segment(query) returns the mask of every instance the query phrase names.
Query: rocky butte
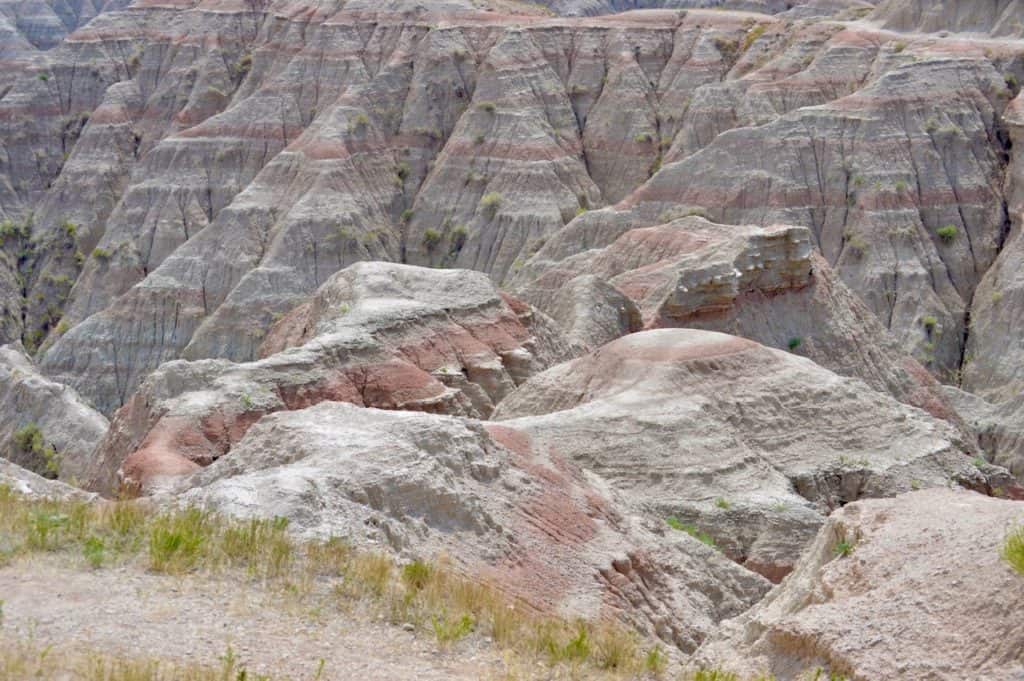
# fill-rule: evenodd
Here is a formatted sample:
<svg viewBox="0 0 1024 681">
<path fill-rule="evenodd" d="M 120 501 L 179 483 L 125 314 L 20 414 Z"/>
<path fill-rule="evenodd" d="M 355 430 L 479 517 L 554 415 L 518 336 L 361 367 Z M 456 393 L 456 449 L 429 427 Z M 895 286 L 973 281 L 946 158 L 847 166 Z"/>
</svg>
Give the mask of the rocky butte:
<svg viewBox="0 0 1024 681">
<path fill-rule="evenodd" d="M 1022 680 L 1024 672 L 1024 5 L 1018 0 L 540 0 L 0 0 L 0 678 L 90 681 L 296 679 L 679 679 L 687 681 Z"/>
</svg>

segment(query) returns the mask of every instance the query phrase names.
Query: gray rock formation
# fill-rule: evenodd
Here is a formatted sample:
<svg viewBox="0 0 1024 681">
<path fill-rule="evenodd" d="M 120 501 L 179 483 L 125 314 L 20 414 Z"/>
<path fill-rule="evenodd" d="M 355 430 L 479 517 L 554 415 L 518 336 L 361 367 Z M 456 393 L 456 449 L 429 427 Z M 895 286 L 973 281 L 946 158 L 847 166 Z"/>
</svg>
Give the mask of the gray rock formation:
<svg viewBox="0 0 1024 681">
<path fill-rule="evenodd" d="M 76 487 L 40 476 L 22 467 L 0 458 L 0 485 L 29 499 L 53 499 L 90 501 L 98 499 L 97 495 L 83 491 Z"/>
<path fill-rule="evenodd" d="M 871 18 L 880 21 L 885 28 L 897 30 L 931 32 L 946 31 L 973 32 L 1001 36 L 1022 37 L 1024 29 L 1021 18 L 1024 13 L 1024 5 L 1018 0 L 994 0 L 990 2 L 975 2 L 971 0 L 949 0 L 937 3 L 926 0 L 883 0 Z"/>
<path fill-rule="evenodd" d="M 645 328 L 672 327 L 700 328 L 739 335 L 769 346 L 796 352 L 838 373 L 862 379 L 872 387 L 954 423 L 960 421 L 937 384 L 919 363 L 904 353 L 899 344 L 821 258 L 813 254 L 809 229 L 783 225 L 760 227 L 715 224 L 695 215 L 648 228 L 629 229 L 630 220 L 619 212 L 600 211 L 583 221 L 577 221 L 552 238 L 521 271 L 513 290 L 569 329 L 578 323 L 578 307 L 563 302 L 579 288 L 574 284 L 583 272 L 606 283 L 636 304 Z M 606 322 L 605 332 L 594 335 L 604 340 L 615 327 Z M 628 330 L 620 323 L 620 335 Z"/>
<path fill-rule="evenodd" d="M 182 482 L 183 500 L 241 516 L 288 516 L 291 526 L 310 536 L 343 535 L 362 545 L 416 556 L 446 554 L 466 573 L 487 576 L 493 583 L 547 611 L 588 617 L 617 616 L 685 651 L 693 650 L 722 618 L 737 615 L 767 591 L 767 583 L 686 534 L 650 530 L 628 512 L 601 480 L 543 449 L 534 448 L 517 432 L 502 426 L 444 416 L 384 411 L 337 403 L 323 403 L 303 410 L 273 414 L 261 420 L 230 453 Z"/>
<path fill-rule="evenodd" d="M 91 464 L 93 451 L 105 434 L 108 426 L 106 418 L 85 403 L 73 389 L 54 382 L 41 375 L 19 345 L 0 346 L 0 457 L 50 478 L 59 477 L 66 481 L 84 481 L 85 470 Z"/>
<path fill-rule="evenodd" d="M 734 670 L 743 674 L 770 673 L 782 681 L 799 678 L 801 673 L 819 668 L 853 679 L 899 678 L 904 680 L 987 678 L 1012 679 L 1024 674 L 1024 631 L 1019 626 L 1024 600 L 1020 577 L 999 557 L 1006 530 L 1024 522 L 1021 504 L 971 493 L 936 489 L 911 493 L 891 499 L 863 501 L 848 505 L 831 516 L 792 574 L 752 610 L 729 622 L 695 654 L 694 663 Z"/>
<path fill-rule="evenodd" d="M 149 375 L 137 392 L 115 416 L 109 434 L 98 449 L 87 479 L 89 486 L 109 494 L 122 482 L 150 491 L 164 484 L 167 478 L 187 473 L 226 454 L 253 423 L 272 411 L 300 409 L 324 401 L 346 401 L 361 406 L 487 417 L 504 397 L 532 375 L 568 357 L 568 349 L 551 322 L 510 296 L 500 293 L 484 274 L 460 270 L 438 270 L 385 263 L 357 263 L 333 276 L 309 300 L 278 321 L 263 343 L 264 360 L 238 364 L 220 360 L 168 362 Z"/>
<path fill-rule="evenodd" d="M 892 495 L 920 487 L 959 485 L 992 491 L 986 472 L 973 465 L 969 448 L 952 426 L 869 388 L 863 382 L 838 376 L 805 359 L 734 336 L 686 329 L 667 329 L 630 334 L 582 358 L 556 366 L 530 380 L 501 403 L 493 418 L 520 433 L 533 446 L 552 452 L 606 479 L 656 523 L 672 516 L 705 532 L 738 562 L 776 580 L 788 571 L 830 511 L 859 498 Z"/>
</svg>

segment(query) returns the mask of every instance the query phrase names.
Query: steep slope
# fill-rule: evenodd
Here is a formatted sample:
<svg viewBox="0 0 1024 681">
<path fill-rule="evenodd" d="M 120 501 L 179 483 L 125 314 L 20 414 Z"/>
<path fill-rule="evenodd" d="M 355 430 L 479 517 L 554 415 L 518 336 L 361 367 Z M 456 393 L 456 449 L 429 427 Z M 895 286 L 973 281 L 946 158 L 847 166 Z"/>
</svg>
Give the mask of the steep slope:
<svg viewBox="0 0 1024 681">
<path fill-rule="evenodd" d="M 1024 29 L 1019 18 L 1024 14 L 1024 5 L 1018 0 L 995 0 L 991 2 L 973 2 L 969 0 L 955 0 L 937 3 L 920 0 L 883 0 L 870 18 L 880 21 L 885 28 L 907 31 L 922 31 L 926 32 L 947 31 L 990 33 L 997 36 L 1022 37 Z"/>
</svg>

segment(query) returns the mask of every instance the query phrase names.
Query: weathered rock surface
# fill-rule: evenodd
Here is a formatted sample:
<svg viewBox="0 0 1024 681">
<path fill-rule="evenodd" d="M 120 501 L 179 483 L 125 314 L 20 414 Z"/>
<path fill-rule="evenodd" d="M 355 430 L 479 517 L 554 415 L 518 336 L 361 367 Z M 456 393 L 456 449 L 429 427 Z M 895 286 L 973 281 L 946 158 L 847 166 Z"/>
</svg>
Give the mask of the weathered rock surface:
<svg viewBox="0 0 1024 681">
<path fill-rule="evenodd" d="M 664 212 L 678 205 L 701 206 L 714 221 L 804 224 L 811 229 L 816 246 L 841 277 L 900 340 L 902 346 L 943 378 L 956 369 L 961 356 L 966 311 L 983 272 L 993 263 L 1005 235 L 1005 214 L 1001 199 L 1005 150 L 990 143 L 1000 137 L 998 112 L 1007 104 L 1005 78 L 987 61 L 952 55 L 929 57 L 894 68 L 860 90 L 829 103 L 797 109 L 758 127 L 736 128 L 719 134 L 709 145 L 668 165 L 628 199 L 636 226 L 656 223 Z M 935 96 L 955 108 L 937 113 L 930 103 Z"/>
<path fill-rule="evenodd" d="M 501 425 L 435 415 L 383 411 L 339 403 L 324 403 L 301 410 L 269 415 L 256 424 L 230 453 L 182 482 L 181 488 L 192 488 L 182 499 L 239 516 L 288 516 L 291 526 L 311 536 L 345 535 L 358 543 L 417 556 L 446 554 L 468 573 L 487 575 L 494 583 L 546 610 L 581 616 L 617 616 L 685 651 L 693 650 L 720 619 L 738 614 L 767 590 L 767 583 L 684 533 L 653 532 L 625 510 L 615 494 L 598 478 L 545 449 L 534 447 L 523 434 Z"/>
<path fill-rule="evenodd" d="M 978 395 L 949 386 L 945 386 L 945 391 L 954 407 L 976 434 L 980 445 L 987 459 L 997 465 L 1005 468 L 1019 480 L 1024 480 L 1024 395 L 997 402 L 991 402 Z"/>
<path fill-rule="evenodd" d="M 857 2 L 747 3 L 774 16 L 732 11 L 662 9 L 583 19 L 552 18 L 525 6 L 477 7 L 456 0 L 419 6 L 317 3 L 305 14 L 282 2 L 254 14 L 251 4 L 110 7 L 42 57 L 14 49 L 19 68 L 0 101 L 0 138 L 7 161 L 0 167 L 0 212 L 21 224 L 34 212 L 29 241 L 40 246 L 38 257 L 0 263 L 1 334 L 45 351 L 40 363 L 49 375 L 79 390 L 107 413 L 124 403 L 150 370 L 176 357 L 252 360 L 275 317 L 296 306 L 335 272 L 356 261 L 374 259 L 475 268 L 507 279 L 578 212 L 623 200 L 634 228 L 658 224 L 660 213 L 701 204 L 719 222 L 804 224 L 811 228 L 813 245 L 911 353 L 945 379 L 960 369 L 963 329 L 975 286 L 1002 245 L 1005 138 L 1000 118 L 1011 76 L 1022 77 L 1021 45 L 894 34 L 865 24 L 798 19 L 868 6 Z M 960 235 L 947 243 L 937 230 L 952 225 Z M 606 11 L 582 6 L 566 13 Z"/>
<path fill-rule="evenodd" d="M 1020 19 L 1024 12 L 1024 5 L 1018 0 L 994 0 L 990 2 L 975 2 L 971 0 L 949 0 L 937 3 L 926 0 L 883 0 L 871 18 L 880 21 L 884 27 L 897 30 L 930 32 L 947 31 L 989 33 L 998 36 L 1010 36 L 1020 38 L 1024 29 Z"/>
<path fill-rule="evenodd" d="M 119 467 L 122 481 L 148 490 L 161 485 L 166 477 L 187 473 L 224 455 L 261 416 L 274 411 L 300 409 L 326 400 L 350 402 L 361 406 L 487 417 L 497 403 L 530 376 L 568 357 L 566 346 L 549 321 L 512 297 L 499 293 L 485 274 L 459 270 L 438 270 L 385 263 L 357 263 L 330 278 L 313 297 L 280 320 L 264 341 L 261 360 L 239 364 L 218 360 L 168 362 L 148 377 L 139 390 L 115 416 L 110 433 L 98 449 L 89 484 L 106 493 L 112 492 Z"/>
<path fill-rule="evenodd" d="M 532 446 L 551 452 L 603 477 L 656 523 L 673 516 L 706 532 L 735 560 L 774 579 L 785 575 L 831 510 L 862 497 L 889 496 L 916 488 L 960 484 L 991 492 L 986 474 L 972 463 L 969 446 L 952 426 L 869 388 L 861 381 L 838 376 L 811 361 L 734 336 L 690 329 L 664 329 L 631 334 L 579 359 L 564 363 L 532 378 L 500 404 L 493 419 L 524 434 Z"/>
<path fill-rule="evenodd" d="M 0 346 L 0 455 L 13 463 L 53 478 L 58 475 L 63 480 L 84 480 L 84 472 L 91 462 L 93 450 L 107 432 L 107 419 L 84 402 L 73 389 L 54 382 L 41 375 L 19 345 Z"/>
<path fill-rule="evenodd" d="M 1024 598 L 1020 577 L 999 556 L 1007 528 L 1024 523 L 1022 504 L 966 492 L 935 489 L 910 493 L 891 499 L 872 499 L 850 504 L 832 515 L 792 574 L 752 610 L 729 622 L 698 651 L 693 661 L 749 674 L 769 672 L 781 680 L 796 679 L 801 672 L 819 667 L 853 680 L 897 678 L 909 681 L 929 679 L 1014 679 L 1024 674 L 1024 628 L 1020 627 Z M 835 555 L 840 541 L 852 547 L 848 556 Z"/>
<path fill-rule="evenodd" d="M 80 489 L 56 480 L 47 479 L 0 457 L 0 484 L 19 494 L 31 499 L 38 498 L 88 501 L 97 499 L 97 495 L 85 492 Z"/>
<path fill-rule="evenodd" d="M 694 215 L 652 227 L 629 229 L 629 220 L 614 212 L 599 211 L 590 220 L 575 222 L 550 240 L 522 271 L 513 290 L 570 330 L 579 321 L 581 305 L 566 305 L 567 297 L 584 295 L 577 283 L 584 272 L 636 304 L 645 328 L 676 327 L 700 328 L 739 335 L 772 347 L 791 350 L 843 375 L 860 378 L 873 387 L 946 420 L 959 421 L 938 384 L 919 363 L 904 353 L 898 343 L 813 250 L 808 228 L 785 225 L 753 226 L 716 224 Z M 616 327 L 621 335 L 637 327 L 607 323 L 593 337 L 608 341 Z M 597 292 L 590 299 L 599 301 L 604 294 Z"/>
</svg>

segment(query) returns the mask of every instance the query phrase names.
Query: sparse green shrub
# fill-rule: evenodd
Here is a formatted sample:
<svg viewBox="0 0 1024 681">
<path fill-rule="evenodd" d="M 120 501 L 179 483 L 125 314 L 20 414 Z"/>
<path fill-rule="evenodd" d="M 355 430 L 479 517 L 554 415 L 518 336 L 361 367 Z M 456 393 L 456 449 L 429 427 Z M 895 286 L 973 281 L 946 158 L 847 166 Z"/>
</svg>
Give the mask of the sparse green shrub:
<svg viewBox="0 0 1024 681">
<path fill-rule="evenodd" d="M 629 670 L 638 658 L 638 646 L 636 637 L 633 633 L 619 627 L 603 626 L 596 629 L 592 638 L 593 656 L 596 666 L 602 669 L 620 672 Z"/>
<path fill-rule="evenodd" d="M 278 517 L 271 519 L 254 518 L 227 526 L 219 538 L 218 549 L 231 566 L 245 567 L 252 573 L 271 577 L 283 574 L 293 558 L 294 547 L 286 532 L 288 525 L 287 518 Z"/>
<path fill-rule="evenodd" d="M 945 243 L 949 244 L 956 240 L 959 232 L 958 228 L 954 225 L 948 225 L 940 228 L 936 231 L 937 236 Z"/>
<path fill-rule="evenodd" d="M 668 660 L 667 656 L 663 653 L 660 646 L 655 646 L 646 653 L 644 657 L 643 668 L 647 673 L 656 678 L 661 678 L 667 668 Z"/>
<path fill-rule="evenodd" d="M 432 252 L 441 241 L 442 240 L 442 236 L 440 232 L 431 228 L 429 228 L 424 231 L 423 240 L 423 245 L 428 252 Z"/>
<path fill-rule="evenodd" d="M 34 510 L 30 513 L 27 530 L 26 542 L 31 549 L 46 551 L 56 550 L 59 546 L 60 533 L 68 524 L 70 515 L 63 513 L 43 508 Z"/>
<path fill-rule="evenodd" d="M 906 42 L 900 41 L 896 41 L 898 42 L 893 43 L 892 48 L 894 53 L 900 53 L 904 51 L 907 46 Z"/>
<path fill-rule="evenodd" d="M 833 550 L 834 555 L 838 557 L 846 557 L 852 554 L 854 547 L 852 543 L 844 539 L 837 543 Z"/>
<path fill-rule="evenodd" d="M 787 343 L 788 349 L 792 352 L 799 348 L 802 344 L 802 339 L 799 337 L 791 337 Z"/>
<path fill-rule="evenodd" d="M 723 59 L 727 61 L 733 61 L 739 56 L 739 44 L 737 40 L 720 37 L 716 37 L 713 42 Z"/>
<path fill-rule="evenodd" d="M 449 617 L 448 615 L 436 616 L 431 620 L 434 633 L 439 645 L 446 646 L 463 638 L 473 631 L 475 623 L 473 617 L 468 614 L 463 614 L 458 617 Z"/>
<path fill-rule="evenodd" d="M 534 645 L 537 650 L 546 656 L 550 664 L 571 663 L 578 663 L 588 658 L 591 653 L 590 635 L 588 629 L 581 623 L 577 623 L 576 628 L 568 631 L 549 622 L 539 624 L 534 633 Z"/>
<path fill-rule="evenodd" d="M 1024 524 L 1009 532 L 1004 542 L 1001 552 L 1001 556 L 1015 571 L 1024 576 Z"/>
<path fill-rule="evenodd" d="M 400 217 L 400 221 L 404 224 L 408 224 L 414 216 L 414 211 L 411 209 L 406 209 L 402 211 Z"/>
<path fill-rule="evenodd" d="M 907 191 L 907 183 L 903 180 L 897 180 L 894 186 L 896 191 L 900 193 Z"/>
<path fill-rule="evenodd" d="M 732 507 L 729 501 L 722 497 L 715 498 L 715 506 L 720 509 L 727 510 Z"/>
<path fill-rule="evenodd" d="M 364 131 L 368 126 L 370 122 L 368 116 L 364 113 L 360 113 L 352 117 L 348 122 L 348 131 L 351 133 Z"/>
<path fill-rule="evenodd" d="M 653 136 L 648 132 L 643 132 L 638 134 L 634 138 L 634 142 L 638 144 L 645 144 L 649 143 L 653 140 Z"/>
<path fill-rule="evenodd" d="M 396 168 L 396 175 L 399 180 L 404 181 L 408 177 L 411 170 L 409 164 L 405 162 L 400 162 Z"/>
<path fill-rule="evenodd" d="M 60 457 L 54 446 L 46 443 L 41 430 L 33 421 L 16 430 L 13 436 L 13 442 L 16 448 L 32 462 L 31 468 L 46 477 L 56 478 L 59 473 Z"/>
<path fill-rule="evenodd" d="M 921 323 L 929 333 L 933 331 L 936 327 L 938 323 L 937 318 L 931 315 L 926 315 L 921 318 Z"/>
<path fill-rule="evenodd" d="M 92 252 L 92 257 L 98 260 L 104 261 L 109 259 L 111 255 L 110 251 L 99 247 L 95 247 Z"/>
<path fill-rule="evenodd" d="M 487 113 L 492 114 L 496 111 L 496 106 L 494 102 L 490 101 L 482 101 L 476 104 L 476 108 Z"/>
<path fill-rule="evenodd" d="M 252 68 L 252 57 L 250 53 L 245 53 L 240 58 L 233 66 L 233 75 L 236 81 L 242 81 Z"/>
<path fill-rule="evenodd" d="M 503 201 L 503 198 L 501 194 L 496 192 L 490 192 L 483 195 L 479 203 L 480 208 L 493 216 L 501 205 Z"/>
<path fill-rule="evenodd" d="M 745 36 L 740 49 L 744 53 L 765 33 L 766 27 L 764 24 L 758 24 L 749 30 Z"/>
<path fill-rule="evenodd" d="M 855 255 L 859 258 L 863 256 L 868 250 L 869 248 L 868 242 L 860 235 L 851 231 L 848 231 L 843 234 L 847 246 L 851 251 Z"/>
<path fill-rule="evenodd" d="M 419 560 L 416 560 L 403 566 L 401 573 L 402 580 L 406 587 L 414 592 L 420 591 L 426 587 L 430 580 L 433 574 L 433 568 L 428 564 Z"/>
</svg>

